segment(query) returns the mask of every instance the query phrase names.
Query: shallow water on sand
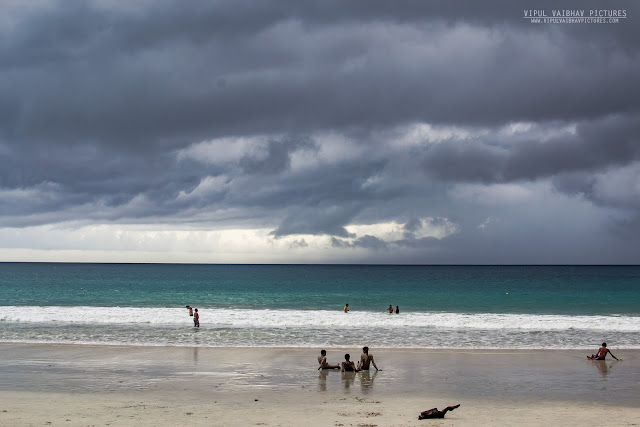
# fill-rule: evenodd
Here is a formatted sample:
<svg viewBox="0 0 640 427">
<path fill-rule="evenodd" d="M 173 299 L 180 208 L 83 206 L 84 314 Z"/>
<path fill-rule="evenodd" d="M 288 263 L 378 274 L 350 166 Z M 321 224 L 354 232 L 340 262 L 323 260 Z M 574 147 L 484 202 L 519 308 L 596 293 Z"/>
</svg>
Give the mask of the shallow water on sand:
<svg viewBox="0 0 640 427">
<path fill-rule="evenodd" d="M 582 401 L 616 405 L 636 405 L 640 389 L 640 353 L 636 350 L 619 351 L 617 355 L 623 361 L 589 362 L 581 351 L 480 351 L 372 350 L 380 370 L 345 374 L 335 370 L 316 370 L 315 351 L 308 349 L 248 349 L 90 346 L 2 344 L 0 348 L 0 390 L 53 391 L 79 393 L 104 392 L 143 392 L 147 390 L 197 389 L 203 400 L 224 391 L 288 390 L 366 396 L 415 395 L 430 390 L 444 396 L 479 399 L 486 397 L 520 401 Z M 359 349 L 337 349 L 328 351 L 329 362 L 339 362 L 347 350 L 357 359 Z"/>
</svg>

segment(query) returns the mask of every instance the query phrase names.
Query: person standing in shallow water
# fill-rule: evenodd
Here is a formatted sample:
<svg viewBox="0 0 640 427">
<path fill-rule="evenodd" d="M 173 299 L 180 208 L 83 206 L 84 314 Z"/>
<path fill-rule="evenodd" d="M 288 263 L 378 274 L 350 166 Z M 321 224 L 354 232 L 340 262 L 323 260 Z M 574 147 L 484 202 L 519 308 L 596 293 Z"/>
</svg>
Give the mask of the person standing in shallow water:
<svg viewBox="0 0 640 427">
<path fill-rule="evenodd" d="M 388 309 L 386 310 L 390 313 L 394 313 L 394 309 L 393 309 L 392 305 L 389 305 Z"/>
<path fill-rule="evenodd" d="M 399 306 L 396 306 L 395 313 L 395 314 L 399 314 L 400 313 L 399 308 Z"/>
<path fill-rule="evenodd" d="M 199 315 L 197 307 L 195 310 L 194 317 L 194 327 L 198 327 L 200 326 L 199 321 Z"/>
<path fill-rule="evenodd" d="M 344 308 L 344 312 L 347 313 L 349 312 L 349 304 L 347 303 Z"/>
<path fill-rule="evenodd" d="M 193 316 L 193 308 L 191 307 L 192 306 L 186 305 L 187 310 L 188 309 L 190 317 L 191 316 Z"/>
</svg>

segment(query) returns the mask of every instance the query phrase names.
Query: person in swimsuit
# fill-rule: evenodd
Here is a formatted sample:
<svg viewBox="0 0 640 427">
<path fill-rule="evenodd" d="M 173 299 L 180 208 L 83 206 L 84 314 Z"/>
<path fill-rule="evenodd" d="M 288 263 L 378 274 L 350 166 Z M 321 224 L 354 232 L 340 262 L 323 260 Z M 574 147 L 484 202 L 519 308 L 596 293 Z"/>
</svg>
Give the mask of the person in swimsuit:
<svg viewBox="0 0 640 427">
<path fill-rule="evenodd" d="M 390 313 L 394 313 L 394 309 L 393 309 L 392 305 L 389 305 L 388 309 L 386 310 Z"/>
<path fill-rule="evenodd" d="M 350 361 L 350 353 L 349 355 L 348 353 L 344 355 L 345 360 L 342 364 L 341 372 L 356 372 L 360 369 L 357 369 L 354 363 L 355 362 Z"/>
<path fill-rule="evenodd" d="M 319 367 L 318 370 L 323 369 L 340 369 L 340 365 L 339 364 L 333 365 L 328 364 L 326 356 L 326 350 L 323 349 L 320 356 L 318 356 Z"/>
<path fill-rule="evenodd" d="M 588 359 L 593 360 L 605 360 L 607 353 L 612 355 L 611 356 L 615 359 L 620 360 L 614 356 L 607 347 L 607 346 L 606 342 L 603 342 L 601 346 L 598 350 L 596 354 L 592 354 L 591 356 L 587 356 Z"/>
<path fill-rule="evenodd" d="M 347 313 L 348 313 L 349 309 L 349 304 L 347 303 L 344 308 L 344 312 Z"/>
<path fill-rule="evenodd" d="M 195 310 L 194 317 L 194 327 L 198 327 L 200 326 L 199 321 L 199 315 L 197 307 Z"/>
<path fill-rule="evenodd" d="M 186 305 L 186 307 L 189 311 L 189 315 L 191 316 L 195 315 L 193 313 L 193 308 L 191 306 L 187 305 Z"/>
<path fill-rule="evenodd" d="M 395 313 L 395 314 L 399 314 L 400 313 L 399 308 L 399 306 L 396 306 Z"/>
<path fill-rule="evenodd" d="M 370 368 L 370 364 L 374 364 L 373 365 L 377 372 L 380 369 L 378 369 L 374 360 L 373 355 L 369 354 L 369 348 L 366 346 L 362 348 L 363 352 L 361 356 L 361 359 L 358 366 L 359 370 L 369 370 Z"/>
</svg>

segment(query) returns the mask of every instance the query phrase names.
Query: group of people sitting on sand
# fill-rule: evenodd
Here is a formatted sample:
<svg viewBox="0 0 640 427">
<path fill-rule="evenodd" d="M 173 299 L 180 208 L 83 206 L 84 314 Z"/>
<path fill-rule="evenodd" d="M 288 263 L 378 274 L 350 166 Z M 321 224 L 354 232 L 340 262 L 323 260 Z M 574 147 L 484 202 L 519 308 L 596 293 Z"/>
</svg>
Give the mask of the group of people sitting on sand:
<svg viewBox="0 0 640 427">
<path fill-rule="evenodd" d="M 329 364 L 327 360 L 327 354 L 326 350 L 322 349 L 318 358 L 319 365 L 318 370 L 323 369 L 341 369 L 342 372 L 356 372 L 364 370 L 369 370 L 371 365 L 378 371 L 379 370 L 374 360 L 373 355 L 369 353 L 369 348 L 366 346 L 362 348 L 362 353 L 357 365 L 352 361 L 349 353 L 344 355 L 344 361 L 339 364 Z M 614 359 L 619 360 L 616 356 L 614 356 L 608 348 L 606 342 L 603 342 L 601 346 L 596 353 L 586 357 L 592 360 L 605 360 L 607 354 L 610 354 Z"/>
<path fill-rule="evenodd" d="M 321 350 L 321 354 L 318 358 L 319 366 L 318 370 L 323 369 L 341 369 L 342 372 L 356 372 L 364 370 L 369 370 L 371 365 L 378 371 L 379 370 L 374 360 L 373 355 L 369 354 L 369 347 L 363 347 L 361 357 L 357 364 L 350 360 L 350 354 L 348 353 L 344 355 L 345 360 L 340 364 L 332 365 L 327 362 L 326 350 Z"/>
</svg>

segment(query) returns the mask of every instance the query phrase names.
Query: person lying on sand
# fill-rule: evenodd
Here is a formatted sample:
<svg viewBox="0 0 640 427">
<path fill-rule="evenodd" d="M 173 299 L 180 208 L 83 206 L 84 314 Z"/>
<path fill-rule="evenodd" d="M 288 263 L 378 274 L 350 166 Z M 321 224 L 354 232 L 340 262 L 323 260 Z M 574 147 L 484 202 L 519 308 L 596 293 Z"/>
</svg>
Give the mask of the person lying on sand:
<svg viewBox="0 0 640 427">
<path fill-rule="evenodd" d="M 359 370 L 369 370 L 370 368 L 370 364 L 374 364 L 373 365 L 377 372 L 378 369 L 375 362 L 373 358 L 373 355 L 369 354 L 369 348 L 366 346 L 362 348 L 363 352 L 358 367 Z"/>
<path fill-rule="evenodd" d="M 606 342 L 603 342 L 601 346 L 598 350 L 596 354 L 592 354 L 591 356 L 587 356 L 588 359 L 593 360 L 605 360 L 607 353 L 612 355 L 611 356 L 615 359 L 620 360 L 614 356 L 607 347 L 607 346 Z"/>
<path fill-rule="evenodd" d="M 318 356 L 319 367 L 318 370 L 321 369 L 340 369 L 340 365 L 339 364 L 333 365 L 328 364 L 326 356 L 326 350 L 323 349 L 320 356 Z"/>
<path fill-rule="evenodd" d="M 356 372 L 360 370 L 361 369 L 356 368 L 354 362 L 350 361 L 350 353 L 349 355 L 348 353 L 344 355 L 345 360 L 346 361 L 342 362 L 342 366 L 341 371 L 344 372 Z"/>
<path fill-rule="evenodd" d="M 418 417 L 419 420 L 425 419 L 440 418 L 444 418 L 445 415 L 447 411 L 452 411 L 460 406 L 460 404 L 455 405 L 447 407 L 441 411 L 436 408 L 433 408 L 429 410 L 421 412 L 421 413 Z"/>
</svg>

